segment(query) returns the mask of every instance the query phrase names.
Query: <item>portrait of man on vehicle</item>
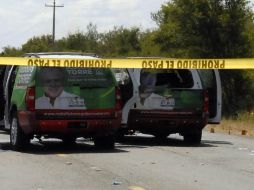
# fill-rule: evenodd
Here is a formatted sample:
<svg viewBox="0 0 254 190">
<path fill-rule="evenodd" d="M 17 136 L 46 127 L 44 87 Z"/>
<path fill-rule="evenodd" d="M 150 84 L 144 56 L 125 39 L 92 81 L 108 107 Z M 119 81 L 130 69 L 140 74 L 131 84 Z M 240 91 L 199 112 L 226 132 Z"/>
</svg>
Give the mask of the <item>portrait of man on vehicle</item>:
<svg viewBox="0 0 254 190">
<path fill-rule="evenodd" d="M 173 73 L 175 77 L 176 74 L 171 72 L 170 70 L 169 74 L 167 71 L 163 70 L 144 69 L 141 71 L 140 80 L 139 92 L 140 98 L 140 103 L 143 108 L 150 108 L 148 109 L 154 108 L 167 109 L 172 108 L 173 102 L 171 103 L 165 103 L 171 101 L 172 94 L 171 94 L 170 90 L 170 86 L 172 86 L 169 82 L 174 82 L 175 84 L 175 79 L 171 78 L 172 79 L 169 78 Z"/>
<path fill-rule="evenodd" d="M 140 84 L 139 88 L 140 94 L 140 102 L 143 106 L 145 101 L 154 91 L 154 89 L 156 82 L 156 73 L 149 72 L 144 70 L 141 74 L 140 79 Z"/>
<path fill-rule="evenodd" d="M 68 92 L 64 90 L 66 83 L 66 77 L 67 73 L 66 73 L 64 68 L 52 68 L 44 67 L 39 70 L 38 74 L 37 79 L 41 88 L 43 92 L 42 96 L 37 98 L 35 102 L 35 108 L 38 109 L 86 109 L 84 99 L 80 98 L 78 95 L 74 94 Z"/>
</svg>

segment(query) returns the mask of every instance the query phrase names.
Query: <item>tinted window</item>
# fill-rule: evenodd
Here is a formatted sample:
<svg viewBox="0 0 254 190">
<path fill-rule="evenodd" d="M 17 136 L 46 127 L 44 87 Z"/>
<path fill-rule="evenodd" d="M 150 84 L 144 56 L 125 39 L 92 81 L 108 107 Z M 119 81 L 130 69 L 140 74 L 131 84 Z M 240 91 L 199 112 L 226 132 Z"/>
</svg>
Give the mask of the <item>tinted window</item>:
<svg viewBox="0 0 254 190">
<path fill-rule="evenodd" d="M 131 80 L 129 75 L 126 69 L 112 69 L 115 75 L 115 78 L 118 84 L 121 85 L 128 85 L 126 84 L 130 83 Z"/>
<path fill-rule="evenodd" d="M 152 86 L 166 86 L 170 88 L 189 88 L 193 87 L 194 84 L 192 75 L 190 71 L 188 70 L 159 70 L 143 69 L 141 72 L 140 81 L 141 85 Z"/>
<path fill-rule="evenodd" d="M 37 70 L 37 81 L 39 81 L 39 85 L 44 86 L 54 82 L 55 82 L 57 86 L 57 83 L 62 83 L 60 84 L 67 87 L 70 86 L 79 86 L 82 88 L 106 88 L 110 86 L 114 86 L 115 82 L 114 77 L 110 69 L 103 69 L 97 68 L 99 69 L 89 68 L 52 68 L 44 67 Z"/>
<path fill-rule="evenodd" d="M 130 99 L 133 97 L 133 86 L 130 75 L 129 74 L 127 70 L 128 69 L 113 69 L 113 71 L 115 75 L 116 80 L 120 89 L 121 94 L 121 98 L 123 105 Z"/>
<path fill-rule="evenodd" d="M 206 88 L 212 88 L 216 87 L 216 81 L 214 72 L 211 70 L 198 70 L 199 73 L 203 84 L 205 87 Z"/>
</svg>

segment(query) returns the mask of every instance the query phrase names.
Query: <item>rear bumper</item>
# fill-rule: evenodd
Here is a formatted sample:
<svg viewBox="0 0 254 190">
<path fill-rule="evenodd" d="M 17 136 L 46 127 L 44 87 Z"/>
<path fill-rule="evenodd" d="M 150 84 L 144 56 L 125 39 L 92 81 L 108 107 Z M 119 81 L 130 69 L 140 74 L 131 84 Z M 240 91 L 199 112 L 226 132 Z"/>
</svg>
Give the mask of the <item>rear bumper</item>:
<svg viewBox="0 0 254 190">
<path fill-rule="evenodd" d="M 145 110 L 136 110 L 130 112 L 128 120 L 128 129 L 137 130 L 146 133 L 155 133 L 159 131 L 164 131 L 170 133 L 190 133 L 195 131 L 196 130 L 202 130 L 206 125 L 208 121 L 208 115 L 204 113 L 200 113 L 184 112 L 175 113 L 171 111 L 150 111 L 152 112 Z"/>
<path fill-rule="evenodd" d="M 49 134 L 55 135 L 60 134 L 66 135 L 66 134 L 70 135 L 83 136 L 91 136 L 110 135 L 115 133 L 119 127 L 121 122 L 121 114 L 117 114 L 117 117 L 113 118 L 93 119 L 85 118 L 87 119 L 74 119 L 76 120 L 68 119 L 55 120 L 43 119 L 37 119 L 35 113 L 30 111 L 19 111 L 18 113 L 19 123 L 21 127 L 26 134 L 36 134 L 41 135 L 46 134 L 51 135 Z"/>
</svg>

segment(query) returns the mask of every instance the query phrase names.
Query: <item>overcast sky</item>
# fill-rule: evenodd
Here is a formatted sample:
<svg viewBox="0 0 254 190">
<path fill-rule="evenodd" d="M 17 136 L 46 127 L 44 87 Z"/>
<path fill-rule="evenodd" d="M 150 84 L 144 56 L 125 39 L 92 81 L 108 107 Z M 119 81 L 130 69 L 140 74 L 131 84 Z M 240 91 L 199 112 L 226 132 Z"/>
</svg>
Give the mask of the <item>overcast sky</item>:
<svg viewBox="0 0 254 190">
<path fill-rule="evenodd" d="M 64 4 L 64 8 L 56 8 L 56 39 L 66 36 L 69 33 L 73 33 L 77 31 L 86 31 L 86 27 L 90 21 L 97 26 L 98 31 L 103 32 L 113 29 L 114 26 L 123 26 L 127 27 L 134 26 L 140 26 L 144 29 L 148 28 L 152 28 L 156 26 L 151 17 L 151 12 L 155 12 L 159 10 L 161 6 L 167 0 L 56 0 L 56 4 L 60 5 Z M 52 34 L 52 21 L 53 9 L 45 7 L 45 3 L 49 4 L 53 4 L 53 0 L 0 0 L 0 22 L 1 26 L 0 33 L 0 50 L 1 52 L 3 47 L 8 46 L 20 47 L 24 43 L 31 37 L 46 34 Z"/>
<path fill-rule="evenodd" d="M 144 29 L 157 27 L 151 18 L 151 12 L 155 12 L 159 10 L 162 4 L 169 0 L 56 0 L 56 4 L 60 5 L 64 4 L 64 8 L 56 8 L 56 39 L 62 38 L 69 33 L 73 33 L 77 31 L 86 31 L 86 26 L 90 22 L 96 25 L 99 32 L 104 32 L 113 29 L 114 26 L 123 26 L 125 27 L 138 26 Z M 0 53 L 3 47 L 8 46 L 19 47 L 29 39 L 34 36 L 38 36 L 44 34 L 52 34 L 52 21 L 53 9 L 51 8 L 45 7 L 45 3 L 49 4 L 53 4 L 53 0 L 0 0 L 0 22 L 1 26 L 0 33 Z"/>
</svg>

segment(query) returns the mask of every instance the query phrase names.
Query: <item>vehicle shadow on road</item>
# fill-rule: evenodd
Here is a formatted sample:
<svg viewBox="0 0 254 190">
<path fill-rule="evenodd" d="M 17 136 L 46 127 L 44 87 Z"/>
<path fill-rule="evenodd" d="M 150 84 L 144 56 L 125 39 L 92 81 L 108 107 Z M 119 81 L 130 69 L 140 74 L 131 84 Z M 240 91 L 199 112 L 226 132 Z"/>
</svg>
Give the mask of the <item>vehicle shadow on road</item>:
<svg viewBox="0 0 254 190">
<path fill-rule="evenodd" d="M 55 154 L 68 154 L 89 153 L 123 153 L 128 152 L 128 151 L 120 149 L 120 148 L 116 146 L 115 149 L 108 150 L 95 148 L 95 146 L 88 141 L 77 141 L 77 143 L 72 145 L 66 145 L 60 141 L 43 141 L 41 142 L 32 140 L 34 141 L 25 147 L 22 151 L 18 151 L 20 152 L 28 154 L 36 154 L 40 155 Z M 11 146 L 9 142 L 0 142 L 0 150 L 5 151 L 7 151 L 12 150 Z"/>
<path fill-rule="evenodd" d="M 232 144 L 231 142 L 223 141 L 222 141 L 202 140 L 201 144 L 189 144 L 183 141 L 183 139 L 180 139 L 169 137 L 165 139 L 159 139 L 154 137 L 148 136 L 149 137 L 137 136 L 126 136 L 120 141 L 122 146 L 119 147 L 123 147 L 127 145 L 133 145 L 138 146 L 136 145 L 143 146 L 160 146 L 179 147 L 218 147 L 218 145 L 223 144 L 233 145 Z"/>
<path fill-rule="evenodd" d="M 3 135 L 7 134 L 5 135 L 10 134 L 8 132 L 0 129 L 0 134 L 5 134 Z"/>
<path fill-rule="evenodd" d="M 202 143 L 210 144 L 217 145 L 233 145 L 233 143 L 228 141 L 224 141 L 210 140 L 202 140 Z"/>
</svg>

